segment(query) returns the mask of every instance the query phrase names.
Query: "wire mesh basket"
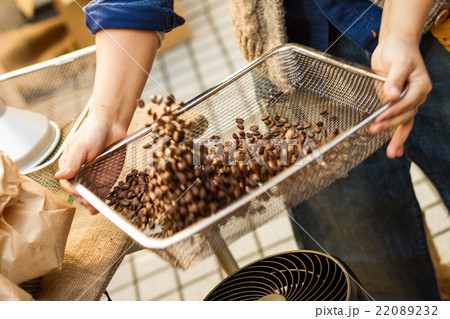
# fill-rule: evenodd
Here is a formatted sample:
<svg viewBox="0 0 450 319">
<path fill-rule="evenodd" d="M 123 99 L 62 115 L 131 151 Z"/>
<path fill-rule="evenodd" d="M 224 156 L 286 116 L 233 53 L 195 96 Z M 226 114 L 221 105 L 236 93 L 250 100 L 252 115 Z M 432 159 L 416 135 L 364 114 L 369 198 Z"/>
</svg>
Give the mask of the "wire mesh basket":
<svg viewBox="0 0 450 319">
<path fill-rule="evenodd" d="M 95 45 L 63 56 L 8 73 L 0 75 L 0 97 L 6 105 L 31 111 L 45 115 L 51 121 L 57 124 L 61 132 L 61 137 L 57 146 L 45 161 L 39 165 L 29 169 L 23 173 L 47 188 L 66 198 L 70 195 L 61 189 L 59 183 L 53 176 L 57 169 L 57 160 L 61 154 L 68 139 L 80 125 L 88 111 L 86 104 L 91 94 L 95 76 Z"/>
<path fill-rule="evenodd" d="M 146 171 L 151 153 L 142 147 L 151 142 L 150 128 L 146 128 L 127 138 L 107 150 L 91 163 L 83 167 L 73 181 L 78 192 L 97 209 L 144 247 L 151 249 L 173 265 L 186 269 L 194 262 L 199 261 L 262 225 L 281 212 L 297 205 L 347 173 L 385 143 L 392 135 L 392 131 L 371 135 L 368 130 L 369 124 L 375 117 L 387 108 L 386 99 L 382 92 L 384 78 L 363 67 L 347 63 L 299 45 L 287 44 L 279 47 L 235 73 L 214 87 L 186 103 L 178 115 L 185 119 L 195 120 L 200 112 L 207 120 L 201 125 L 194 125 L 192 136 L 205 137 L 218 135 L 226 139 L 236 132 L 235 119 L 239 117 L 250 123 L 264 127 L 261 118 L 265 115 L 282 115 L 293 121 L 314 123 L 321 119 L 330 131 L 337 128 L 341 133 L 330 142 L 315 149 L 296 163 L 276 176 L 209 217 L 201 220 L 179 232 L 169 236 L 159 228 L 140 230 L 105 203 L 108 193 L 133 169 Z M 331 118 L 320 115 L 323 108 L 336 116 Z"/>
</svg>

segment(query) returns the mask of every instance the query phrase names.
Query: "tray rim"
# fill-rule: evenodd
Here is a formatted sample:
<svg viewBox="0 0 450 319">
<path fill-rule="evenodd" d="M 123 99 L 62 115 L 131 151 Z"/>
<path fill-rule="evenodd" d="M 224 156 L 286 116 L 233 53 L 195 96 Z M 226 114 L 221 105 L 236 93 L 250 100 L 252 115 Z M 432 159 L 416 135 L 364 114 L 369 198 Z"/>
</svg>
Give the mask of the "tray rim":
<svg viewBox="0 0 450 319">
<path fill-rule="evenodd" d="M 154 249 L 165 249 L 186 239 L 198 233 L 231 214 L 238 208 L 266 192 L 283 180 L 291 176 L 303 167 L 310 163 L 320 156 L 369 123 L 389 107 L 388 103 L 383 105 L 372 114 L 348 130 L 337 136 L 334 140 L 315 150 L 295 165 L 291 166 L 257 188 L 238 199 L 216 213 L 168 237 L 156 239 L 150 238 L 140 230 L 126 221 L 126 219 L 114 211 L 103 201 L 83 185 L 76 181 L 77 176 L 70 181 L 78 193 L 107 218 L 145 248 Z M 304 54 L 352 71 L 385 82 L 387 78 L 377 74 L 365 67 L 352 63 L 344 62 L 321 52 L 298 44 L 285 44 L 275 48 L 270 52 L 247 65 L 206 91 L 190 100 L 180 111 L 181 114 L 218 92 L 219 90 L 235 81 L 273 55 L 283 51 L 292 50 L 300 52 Z M 94 160 L 84 165 L 80 171 L 100 160 L 127 144 L 133 142 L 149 133 L 152 126 L 139 131 L 114 144 L 108 148 Z"/>
</svg>

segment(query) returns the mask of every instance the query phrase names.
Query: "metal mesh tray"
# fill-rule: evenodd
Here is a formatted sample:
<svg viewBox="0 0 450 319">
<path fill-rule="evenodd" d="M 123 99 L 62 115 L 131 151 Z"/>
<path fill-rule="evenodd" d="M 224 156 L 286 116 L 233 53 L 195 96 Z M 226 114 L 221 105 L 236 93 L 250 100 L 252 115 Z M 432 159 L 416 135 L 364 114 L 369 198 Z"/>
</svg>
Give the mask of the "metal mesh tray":
<svg viewBox="0 0 450 319">
<path fill-rule="evenodd" d="M 217 251 L 265 223 L 281 212 L 297 205 L 347 173 L 385 143 L 391 137 L 392 131 L 373 135 L 368 132 L 368 127 L 373 118 L 387 108 L 386 100 L 382 93 L 382 86 L 385 79 L 366 68 L 347 63 L 298 45 L 287 44 L 279 47 L 245 67 L 214 87 L 188 102 L 180 111 L 183 118 L 193 120 L 200 112 L 208 120 L 202 127 L 193 125 L 197 131 L 191 134 L 206 137 L 218 135 L 224 138 L 231 138 L 232 133 L 237 131 L 235 124 L 236 117 L 244 118 L 245 122 L 265 127 L 260 118 L 265 114 L 286 116 L 292 121 L 315 123 L 319 119 L 324 121 L 329 130 L 338 128 L 341 133 L 329 143 L 317 148 L 310 154 L 256 189 L 214 214 L 171 236 L 157 229 L 141 231 L 105 203 L 106 197 L 113 187 L 133 169 L 146 170 L 150 153 L 142 147 L 150 142 L 150 128 L 146 128 L 116 144 L 91 163 L 83 167 L 73 181 L 79 193 L 109 219 L 143 246 L 153 250 L 174 266 L 185 268 Z M 319 114 L 323 108 L 336 115 L 336 119 L 325 118 Z"/>
<path fill-rule="evenodd" d="M 57 161 L 70 137 L 78 128 L 88 111 L 86 104 L 91 94 L 95 76 L 95 45 L 50 60 L 21 69 L 0 75 L 0 97 L 6 105 L 35 112 L 45 115 L 48 119 L 57 124 L 61 131 L 61 137 L 55 149 L 44 162 L 37 166 L 22 172 L 32 179 L 51 190 L 61 195 L 68 196 L 65 192 L 61 191 L 59 183 L 53 176 L 58 168 Z"/>
</svg>

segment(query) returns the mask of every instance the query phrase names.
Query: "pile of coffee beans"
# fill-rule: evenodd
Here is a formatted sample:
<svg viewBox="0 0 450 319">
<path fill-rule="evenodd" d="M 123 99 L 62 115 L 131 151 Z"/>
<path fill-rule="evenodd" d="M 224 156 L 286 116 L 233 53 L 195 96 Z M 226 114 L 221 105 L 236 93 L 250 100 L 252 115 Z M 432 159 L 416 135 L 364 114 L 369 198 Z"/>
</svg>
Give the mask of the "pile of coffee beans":
<svg viewBox="0 0 450 319">
<path fill-rule="evenodd" d="M 145 171 L 132 170 L 124 179 L 117 184 L 107 198 L 109 205 L 122 214 L 134 224 L 142 229 L 151 228 L 160 225 L 167 235 L 171 235 L 218 211 L 285 169 L 296 163 L 298 159 L 312 152 L 314 148 L 332 139 L 339 133 L 339 129 L 328 130 L 324 124 L 325 118 L 332 121 L 337 117 L 326 110 L 319 112 L 323 118 L 314 123 L 309 122 L 301 123 L 297 121 L 293 122 L 281 115 L 266 115 L 261 118 L 264 128 L 247 123 L 241 118 L 236 118 L 237 132 L 232 134 L 232 138 L 224 140 L 219 136 L 214 135 L 207 139 L 186 139 L 190 134 L 193 123 L 180 117 L 173 111 L 175 98 L 169 94 L 164 102 L 162 96 L 151 96 L 151 102 L 163 107 L 163 113 L 158 115 L 149 108 L 148 114 L 153 117 L 154 123 L 147 126 L 151 128 L 151 142 L 144 146 L 152 155 L 153 159 Z M 139 100 L 138 107 L 144 107 L 145 103 Z"/>
</svg>

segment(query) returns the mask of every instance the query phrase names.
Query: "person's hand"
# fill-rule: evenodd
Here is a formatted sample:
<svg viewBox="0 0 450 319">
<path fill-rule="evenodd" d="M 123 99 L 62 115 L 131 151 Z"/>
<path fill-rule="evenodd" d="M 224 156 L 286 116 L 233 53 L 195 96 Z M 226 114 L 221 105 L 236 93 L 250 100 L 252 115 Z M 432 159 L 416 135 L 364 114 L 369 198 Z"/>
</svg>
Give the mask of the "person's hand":
<svg viewBox="0 0 450 319">
<path fill-rule="evenodd" d="M 370 128 L 371 133 L 375 133 L 392 128 L 396 128 L 395 132 L 387 148 L 387 156 L 392 159 L 396 157 L 402 157 L 404 150 L 404 144 L 413 127 L 414 117 L 420 105 L 424 103 L 428 94 L 431 90 L 431 82 L 416 41 L 411 40 L 394 34 L 387 37 L 377 47 L 372 56 L 372 69 L 377 72 L 387 75 L 387 80 L 384 86 L 384 93 L 389 101 L 397 101 L 392 106 L 375 119 Z M 401 94 L 405 87 L 406 89 L 404 96 L 399 100 Z"/>
<path fill-rule="evenodd" d="M 87 118 L 77 131 L 70 139 L 59 161 L 59 171 L 55 174 L 55 178 L 60 179 L 61 186 L 80 202 L 88 207 L 91 212 L 96 214 L 96 210 L 77 194 L 69 179 L 75 177 L 82 165 L 93 160 L 108 146 L 121 139 L 126 138 L 126 133 L 136 107 L 136 100 L 140 97 L 148 77 L 159 43 L 158 35 L 154 31 L 126 29 L 111 29 L 96 32 L 96 72 L 93 92 L 89 101 L 89 113 Z M 106 180 L 107 184 L 113 180 Z"/>
<path fill-rule="evenodd" d="M 106 147 L 123 138 L 126 137 L 126 128 L 118 124 L 112 123 L 105 117 L 88 116 L 86 120 L 77 131 L 70 139 L 64 151 L 59 160 L 59 171 L 55 174 L 55 178 L 60 179 L 61 186 L 73 196 L 78 201 L 86 206 L 93 215 L 98 211 L 78 194 L 69 180 L 75 176 L 83 164 L 87 163 L 95 159 Z"/>
</svg>

